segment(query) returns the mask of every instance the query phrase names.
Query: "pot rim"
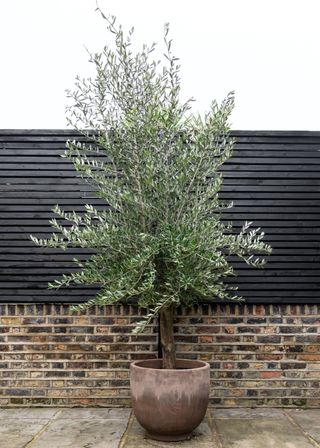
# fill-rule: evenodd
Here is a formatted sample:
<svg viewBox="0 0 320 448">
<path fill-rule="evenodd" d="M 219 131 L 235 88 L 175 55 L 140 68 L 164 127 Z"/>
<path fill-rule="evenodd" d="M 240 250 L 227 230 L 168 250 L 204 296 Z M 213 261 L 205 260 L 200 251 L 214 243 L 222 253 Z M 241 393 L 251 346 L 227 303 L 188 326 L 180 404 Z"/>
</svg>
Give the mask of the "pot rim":
<svg viewBox="0 0 320 448">
<path fill-rule="evenodd" d="M 139 366 L 138 363 L 152 361 L 160 361 L 163 359 L 161 358 L 148 358 L 150 359 L 137 360 L 130 363 L 130 368 L 131 366 L 133 367 L 142 370 L 146 370 L 144 369 L 158 371 L 175 372 L 179 371 L 182 372 L 198 370 L 205 370 L 209 368 L 210 370 L 210 366 L 207 362 L 200 360 L 192 360 L 180 358 L 175 361 L 182 361 L 188 363 L 190 362 L 191 364 L 195 362 L 202 364 L 198 367 L 183 368 L 173 369 L 164 369 L 152 367 L 144 366 Z"/>
</svg>

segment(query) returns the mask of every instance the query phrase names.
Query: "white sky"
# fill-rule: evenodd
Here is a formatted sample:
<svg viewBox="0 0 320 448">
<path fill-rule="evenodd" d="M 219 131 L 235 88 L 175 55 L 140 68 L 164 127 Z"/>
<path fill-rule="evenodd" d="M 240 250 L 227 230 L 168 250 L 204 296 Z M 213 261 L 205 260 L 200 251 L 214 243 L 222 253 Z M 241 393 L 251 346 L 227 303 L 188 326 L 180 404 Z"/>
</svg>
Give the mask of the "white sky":
<svg viewBox="0 0 320 448">
<path fill-rule="evenodd" d="M 197 112 L 204 112 L 215 97 L 220 101 L 229 90 L 236 90 L 236 107 L 231 120 L 233 129 L 249 129 L 320 130 L 320 0 L 314 0 L 133 0 L 100 0 L 99 4 L 106 14 L 115 14 L 126 29 L 134 25 L 137 43 L 158 41 L 162 45 L 163 23 L 170 22 L 174 52 L 180 59 L 182 67 L 183 97 L 196 97 L 193 109 Z M 66 98 L 65 89 L 72 88 L 76 75 L 85 76 L 91 73 L 85 46 L 91 51 L 100 51 L 104 45 L 111 42 L 103 20 L 95 10 L 95 0 L 0 0 L 0 128 L 66 128 L 65 113 Z"/>
</svg>

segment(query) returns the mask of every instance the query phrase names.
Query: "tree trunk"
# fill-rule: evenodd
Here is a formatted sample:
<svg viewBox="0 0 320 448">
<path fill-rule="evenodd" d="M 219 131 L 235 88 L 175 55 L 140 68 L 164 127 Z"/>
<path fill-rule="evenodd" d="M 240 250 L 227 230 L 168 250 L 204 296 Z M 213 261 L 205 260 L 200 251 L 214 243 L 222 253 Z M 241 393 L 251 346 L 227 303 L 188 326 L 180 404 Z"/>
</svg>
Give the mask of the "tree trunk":
<svg viewBox="0 0 320 448">
<path fill-rule="evenodd" d="M 173 329 L 174 307 L 172 306 L 160 311 L 160 339 L 162 351 L 163 365 L 161 366 L 165 369 L 175 369 L 176 365 L 176 353 L 174 339 Z"/>
</svg>

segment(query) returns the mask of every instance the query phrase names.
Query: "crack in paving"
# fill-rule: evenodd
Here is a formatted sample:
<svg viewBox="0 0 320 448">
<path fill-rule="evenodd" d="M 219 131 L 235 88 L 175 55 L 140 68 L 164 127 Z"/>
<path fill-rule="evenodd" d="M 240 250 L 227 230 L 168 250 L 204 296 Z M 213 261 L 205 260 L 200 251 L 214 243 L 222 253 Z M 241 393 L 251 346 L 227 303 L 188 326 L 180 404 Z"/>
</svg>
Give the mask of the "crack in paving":
<svg viewBox="0 0 320 448">
<path fill-rule="evenodd" d="M 33 443 L 37 440 L 38 440 L 40 436 L 44 433 L 54 420 L 59 416 L 62 411 L 62 409 L 59 409 L 39 431 L 34 435 L 30 441 L 25 444 L 22 448 L 32 448 Z"/>
<path fill-rule="evenodd" d="M 316 448 L 320 448 L 320 444 L 306 431 L 302 428 L 298 422 L 290 415 L 288 414 L 286 410 L 282 409 L 282 412 L 292 425 L 296 427 L 303 435 L 303 436 L 307 438 L 312 445 Z"/>
<path fill-rule="evenodd" d="M 211 411 L 208 407 L 208 411 L 207 416 L 209 426 L 212 432 L 212 440 L 214 444 L 217 448 L 223 448 L 223 445 L 220 433 L 219 433 L 217 425 L 214 418 L 211 413 Z"/>
<path fill-rule="evenodd" d="M 134 416 L 133 411 L 131 411 L 127 424 L 126 428 L 120 440 L 120 442 L 118 446 L 118 448 L 124 448 L 128 438 L 128 435 L 130 431 L 134 420 Z"/>
</svg>

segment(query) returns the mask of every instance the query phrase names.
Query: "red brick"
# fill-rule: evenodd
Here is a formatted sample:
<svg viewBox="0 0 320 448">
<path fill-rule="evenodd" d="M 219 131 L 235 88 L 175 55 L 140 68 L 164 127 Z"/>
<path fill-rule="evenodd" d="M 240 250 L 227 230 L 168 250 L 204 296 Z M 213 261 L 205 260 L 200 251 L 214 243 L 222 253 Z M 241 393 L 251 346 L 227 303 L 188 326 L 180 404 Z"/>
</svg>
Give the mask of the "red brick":
<svg viewBox="0 0 320 448">
<path fill-rule="evenodd" d="M 281 377 L 283 373 L 280 371 L 262 371 L 264 372 L 260 372 L 260 377 L 263 378 L 276 378 Z"/>
<path fill-rule="evenodd" d="M 211 336 L 200 336 L 199 338 L 199 342 L 202 343 L 209 343 L 213 342 L 213 337 Z"/>
</svg>

